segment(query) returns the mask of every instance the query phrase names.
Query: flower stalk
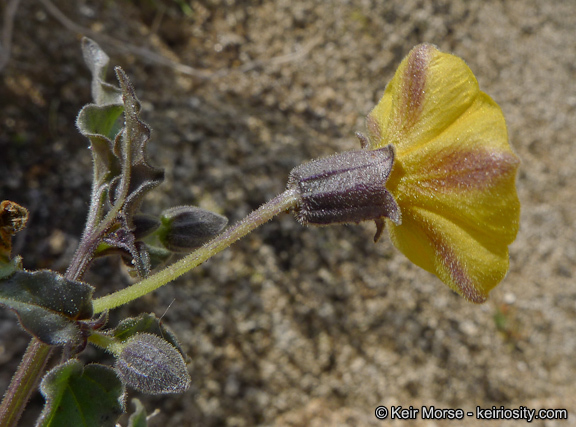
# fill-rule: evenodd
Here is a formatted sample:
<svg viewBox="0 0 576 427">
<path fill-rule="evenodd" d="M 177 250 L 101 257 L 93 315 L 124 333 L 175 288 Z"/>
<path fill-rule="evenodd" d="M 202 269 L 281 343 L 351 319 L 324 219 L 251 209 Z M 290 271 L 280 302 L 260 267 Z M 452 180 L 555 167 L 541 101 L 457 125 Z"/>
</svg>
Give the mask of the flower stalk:
<svg viewBox="0 0 576 427">
<path fill-rule="evenodd" d="M 132 301 L 153 291 L 184 274 L 218 253 L 263 224 L 267 222 L 275 216 L 296 206 L 298 202 L 297 193 L 293 190 L 287 190 L 266 203 L 235 225 L 229 228 L 209 242 L 182 259 L 160 271 L 140 281 L 129 287 L 97 299 L 93 301 L 94 314 L 114 308 Z"/>
</svg>

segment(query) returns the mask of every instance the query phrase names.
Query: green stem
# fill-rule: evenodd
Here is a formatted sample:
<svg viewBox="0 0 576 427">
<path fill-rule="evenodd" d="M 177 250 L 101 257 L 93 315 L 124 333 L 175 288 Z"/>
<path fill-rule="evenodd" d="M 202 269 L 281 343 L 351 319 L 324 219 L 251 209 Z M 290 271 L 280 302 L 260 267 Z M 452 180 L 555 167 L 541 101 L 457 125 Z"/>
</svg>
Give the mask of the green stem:
<svg viewBox="0 0 576 427">
<path fill-rule="evenodd" d="M 92 331 L 94 332 L 88 337 L 88 342 L 117 356 L 119 355 L 123 348 L 123 345 L 118 343 L 114 337 L 96 331 Z"/>
<path fill-rule="evenodd" d="M 48 346 L 43 344 L 36 339 L 32 339 L 21 362 L 6 391 L 0 409 L 0 426 L 4 427 L 15 426 L 19 419 L 32 393 L 34 392 L 43 372 L 52 349 Z"/>
<path fill-rule="evenodd" d="M 120 306 L 147 294 L 175 279 L 194 268 L 268 221 L 275 216 L 296 206 L 298 200 L 294 190 L 287 190 L 254 211 L 237 224 L 229 228 L 211 241 L 182 259 L 151 276 L 129 287 L 93 301 L 94 312 L 97 313 Z"/>
</svg>

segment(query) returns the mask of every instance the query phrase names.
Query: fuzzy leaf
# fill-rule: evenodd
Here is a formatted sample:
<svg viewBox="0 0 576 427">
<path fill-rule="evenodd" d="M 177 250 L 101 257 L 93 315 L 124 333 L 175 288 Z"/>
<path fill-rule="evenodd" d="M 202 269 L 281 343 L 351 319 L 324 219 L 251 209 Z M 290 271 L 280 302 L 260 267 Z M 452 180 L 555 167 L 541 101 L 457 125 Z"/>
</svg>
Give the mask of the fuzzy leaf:
<svg viewBox="0 0 576 427">
<path fill-rule="evenodd" d="M 186 363 L 177 349 L 159 336 L 147 333 L 141 333 L 135 335 L 128 340 L 118 358 L 115 366 L 124 383 L 134 389 L 145 393 L 157 395 L 157 394 L 180 393 L 186 391 L 190 384 L 190 377 L 186 368 Z"/>
<path fill-rule="evenodd" d="M 36 272 L 18 271 L 4 280 L 0 281 L 0 303 L 15 311 L 19 318 L 21 325 L 30 333 L 45 344 L 52 345 L 69 345 L 81 343 L 82 335 L 76 323 L 77 320 L 89 319 L 92 315 L 92 299 L 93 287 L 85 283 L 68 280 L 54 271 L 42 270 Z"/>
<path fill-rule="evenodd" d="M 37 424 L 38 427 L 57 427 L 64 426 L 87 427 L 97 426 L 102 427 L 115 426 L 117 418 L 124 412 L 124 400 L 125 388 L 113 369 L 102 365 L 95 364 L 84 366 L 77 360 L 73 359 L 53 369 L 43 378 L 40 389 L 46 400 L 46 405 Z"/>
<path fill-rule="evenodd" d="M 140 104 L 135 94 L 134 89 L 127 76 L 118 66 L 116 72 L 122 90 L 125 113 L 125 127 L 121 136 L 122 141 L 119 147 L 122 164 L 122 179 L 118 193 L 118 197 L 124 199 L 123 213 L 127 221 L 129 227 L 133 227 L 132 217 L 140 206 L 142 200 L 147 192 L 160 184 L 164 178 L 164 170 L 150 166 L 145 150 L 146 144 L 150 138 L 150 128 L 139 119 Z"/>
<path fill-rule="evenodd" d="M 82 40 L 82 47 L 84 59 L 90 70 L 93 76 L 92 85 L 92 95 L 97 105 L 121 104 L 121 92 L 119 88 L 105 82 L 105 77 L 109 61 L 109 57 L 100 47 L 95 41 L 85 37 Z"/>
<path fill-rule="evenodd" d="M 121 118 L 124 108 L 122 101 L 122 94 L 120 89 L 104 81 L 109 58 L 101 49 L 98 44 L 87 38 L 83 38 L 82 43 L 84 59 L 92 74 L 92 93 L 95 103 L 87 105 L 80 111 L 76 124 L 80 132 L 90 140 L 94 164 L 94 181 L 97 186 L 110 185 L 111 181 L 121 173 L 120 160 L 115 152 L 114 142 L 117 135 L 122 131 L 123 122 Z"/>
<path fill-rule="evenodd" d="M 11 276 L 15 272 L 22 269 L 22 259 L 19 255 L 6 262 L 0 262 L 0 281 Z"/>
<path fill-rule="evenodd" d="M 114 152 L 114 141 L 117 134 L 120 132 L 122 124 L 121 117 L 123 110 L 123 105 L 110 105 L 102 107 L 93 104 L 89 104 L 82 109 L 79 114 L 76 123 L 79 130 L 82 134 L 90 140 L 91 147 L 94 163 L 94 178 L 95 182 L 98 186 L 109 185 L 115 177 L 119 176 L 121 172 L 121 166 L 120 161 Z"/>
</svg>

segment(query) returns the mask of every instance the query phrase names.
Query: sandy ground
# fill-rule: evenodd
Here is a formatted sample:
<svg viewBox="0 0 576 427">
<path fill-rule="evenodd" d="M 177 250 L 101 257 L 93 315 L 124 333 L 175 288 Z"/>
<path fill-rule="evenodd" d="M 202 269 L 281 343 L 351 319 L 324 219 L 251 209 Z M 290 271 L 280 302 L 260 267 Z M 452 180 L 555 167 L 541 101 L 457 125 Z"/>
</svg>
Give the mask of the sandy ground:
<svg viewBox="0 0 576 427">
<path fill-rule="evenodd" d="M 407 261 L 386 239 L 373 244 L 374 224 L 303 229 L 288 215 L 280 217 L 173 284 L 113 314 L 111 321 L 143 311 L 165 312 L 164 321 L 174 329 L 191 357 L 192 388 L 183 395 L 145 399 L 148 409 L 161 409 L 152 426 L 362 426 L 383 425 L 444 426 L 454 422 L 421 420 L 381 422 L 373 414 L 377 405 L 449 408 L 503 407 L 566 408 L 570 413 L 568 421 L 533 421 L 534 426 L 576 425 L 576 256 L 575 205 L 576 65 L 576 4 L 572 1 L 498 0 L 478 1 L 256 1 L 140 2 L 54 2 L 80 28 L 66 28 L 39 2 L 22 0 L 15 20 L 12 59 L 0 76 L 0 196 L 26 205 L 32 213 L 29 229 L 16 243 L 27 268 L 65 268 L 83 227 L 90 184 L 90 153 L 74 126 L 75 114 L 89 99 L 89 74 L 81 59 L 79 38 L 89 31 L 112 39 L 99 37 L 114 63 L 125 67 L 144 105 L 144 117 L 155 131 L 149 152 L 153 162 L 166 169 L 167 181 L 144 205 L 150 213 L 178 204 L 194 204 L 223 213 L 233 222 L 283 190 L 289 170 L 306 159 L 359 147 L 353 132 L 364 130 L 364 118 L 381 96 L 397 65 L 415 44 L 427 41 L 464 58 L 476 75 L 482 88 L 500 104 L 507 119 L 511 144 L 523 161 L 517 182 L 522 208 L 520 235 L 510 249 L 511 272 L 482 307 L 465 302 L 432 276 Z M 28 340 L 10 313 L 3 313 L 0 325 L 0 382 L 4 388 Z M 129 284 L 115 260 L 98 261 L 86 280 L 97 286 L 99 295 Z M 135 45 L 198 70 L 185 75 L 135 52 Z M 30 425 L 42 400 L 36 396 L 22 425 Z M 468 417 L 465 425 L 484 426 L 487 422 Z M 87 360 L 96 360 L 100 354 L 87 352 Z M 524 420 L 504 425 L 525 425 Z"/>
</svg>

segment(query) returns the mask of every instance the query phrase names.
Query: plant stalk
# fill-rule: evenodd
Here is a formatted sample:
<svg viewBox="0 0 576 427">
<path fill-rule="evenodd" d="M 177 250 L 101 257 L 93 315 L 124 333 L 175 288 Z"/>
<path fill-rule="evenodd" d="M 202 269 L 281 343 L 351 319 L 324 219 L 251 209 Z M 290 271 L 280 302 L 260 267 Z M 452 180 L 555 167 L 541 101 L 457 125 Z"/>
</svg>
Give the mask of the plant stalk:
<svg viewBox="0 0 576 427">
<path fill-rule="evenodd" d="M 262 206 L 206 244 L 185 257 L 155 274 L 129 287 L 97 299 L 93 301 L 94 314 L 114 308 L 132 301 L 153 291 L 173 280 L 199 265 L 271 219 L 275 216 L 296 206 L 298 199 L 294 190 L 287 190 Z"/>
<path fill-rule="evenodd" d="M 30 397 L 35 390 L 43 372 L 50 355 L 52 348 L 33 338 L 30 343 L 8 388 L 5 393 L 4 398 L 0 407 L 0 427 L 10 427 L 15 426 L 23 412 Z"/>
</svg>

